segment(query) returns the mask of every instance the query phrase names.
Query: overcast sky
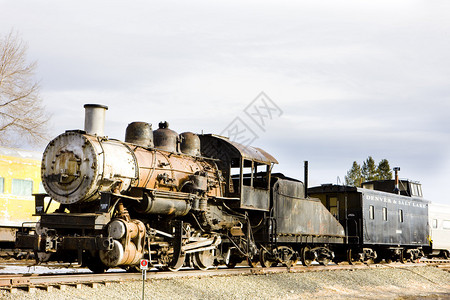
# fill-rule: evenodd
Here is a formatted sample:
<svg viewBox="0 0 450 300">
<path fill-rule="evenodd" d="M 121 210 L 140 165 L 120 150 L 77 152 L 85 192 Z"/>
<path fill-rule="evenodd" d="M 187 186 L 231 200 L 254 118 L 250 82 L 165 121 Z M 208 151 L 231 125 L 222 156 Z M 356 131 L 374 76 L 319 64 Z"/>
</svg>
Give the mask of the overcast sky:
<svg viewBox="0 0 450 300">
<path fill-rule="evenodd" d="M 385 157 L 392 166 L 401 166 L 400 176 L 422 182 L 425 198 L 435 201 L 450 204 L 448 189 L 450 177 L 450 1 L 281 1 L 12 1 L 0 0 L 0 33 L 3 37 L 14 28 L 29 46 L 29 59 L 38 61 L 37 77 L 41 83 L 41 94 L 48 109 L 52 114 L 51 133 L 53 137 L 69 129 L 83 128 L 83 103 L 99 103 L 108 105 L 105 133 L 111 137 L 123 139 L 126 125 L 133 121 L 148 121 L 156 128 L 159 121 L 167 120 L 173 130 L 212 133 L 221 133 L 237 117 L 252 130 L 257 137 L 251 144 L 264 149 L 279 160 L 275 170 L 302 179 L 304 159 L 310 162 L 310 184 L 336 183 L 339 177 L 342 182 L 354 159 L 360 163 L 370 155 L 378 162 Z M 263 91 L 280 110 L 260 128 L 243 111 Z"/>
</svg>

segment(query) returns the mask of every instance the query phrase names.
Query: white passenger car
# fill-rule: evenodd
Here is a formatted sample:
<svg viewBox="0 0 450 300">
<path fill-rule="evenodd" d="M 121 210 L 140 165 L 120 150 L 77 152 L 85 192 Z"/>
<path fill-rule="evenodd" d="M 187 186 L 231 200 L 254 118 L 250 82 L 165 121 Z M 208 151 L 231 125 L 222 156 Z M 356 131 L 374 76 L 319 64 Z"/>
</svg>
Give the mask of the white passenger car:
<svg viewBox="0 0 450 300">
<path fill-rule="evenodd" d="M 444 258 L 450 258 L 450 205 L 440 204 L 434 203 L 430 203 L 429 208 L 429 222 L 431 230 L 432 250 L 431 255 L 436 256 L 440 256 Z"/>
</svg>

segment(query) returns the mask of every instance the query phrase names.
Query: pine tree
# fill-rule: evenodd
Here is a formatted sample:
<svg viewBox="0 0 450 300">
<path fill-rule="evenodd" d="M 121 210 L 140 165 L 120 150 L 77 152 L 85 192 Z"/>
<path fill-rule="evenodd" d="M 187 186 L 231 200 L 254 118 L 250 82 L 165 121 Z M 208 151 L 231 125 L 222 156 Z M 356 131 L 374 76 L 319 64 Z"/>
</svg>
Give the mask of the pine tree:
<svg viewBox="0 0 450 300">
<path fill-rule="evenodd" d="M 369 156 L 363 164 L 361 171 L 362 176 L 365 182 L 366 181 L 378 180 L 377 171 L 374 159 L 370 156 Z"/>
<path fill-rule="evenodd" d="M 377 170 L 378 179 L 381 180 L 388 180 L 392 179 L 392 172 L 389 163 L 387 159 L 382 159 L 378 165 Z"/>
<path fill-rule="evenodd" d="M 345 177 L 346 186 L 347 185 L 359 187 L 361 183 L 361 168 L 359 164 L 355 161 L 354 161 L 351 169 L 348 171 L 346 176 Z"/>
<path fill-rule="evenodd" d="M 370 156 L 363 162 L 362 167 L 355 161 L 353 163 L 352 168 L 348 171 L 345 177 L 345 185 L 360 187 L 361 183 L 365 181 L 382 180 L 388 180 L 392 179 L 392 172 L 389 163 L 387 159 L 382 159 L 376 168 L 374 159 Z"/>
</svg>

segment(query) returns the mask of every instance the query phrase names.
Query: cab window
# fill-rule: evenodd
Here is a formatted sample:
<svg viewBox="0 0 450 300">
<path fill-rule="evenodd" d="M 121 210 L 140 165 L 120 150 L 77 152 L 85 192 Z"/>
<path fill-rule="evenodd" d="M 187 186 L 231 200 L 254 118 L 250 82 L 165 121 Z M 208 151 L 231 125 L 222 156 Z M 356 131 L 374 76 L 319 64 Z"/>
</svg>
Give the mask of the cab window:
<svg viewBox="0 0 450 300">
<path fill-rule="evenodd" d="M 263 189 L 268 189 L 268 178 L 269 166 L 264 164 L 249 160 L 244 160 L 243 171 L 243 185 Z"/>
</svg>

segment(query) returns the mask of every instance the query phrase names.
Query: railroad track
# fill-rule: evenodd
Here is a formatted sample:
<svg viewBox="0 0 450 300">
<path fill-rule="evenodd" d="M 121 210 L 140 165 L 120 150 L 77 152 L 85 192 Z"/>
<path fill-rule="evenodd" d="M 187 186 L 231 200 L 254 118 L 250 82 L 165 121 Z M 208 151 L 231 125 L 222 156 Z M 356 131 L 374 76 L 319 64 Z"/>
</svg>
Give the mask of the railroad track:
<svg viewBox="0 0 450 300">
<path fill-rule="evenodd" d="M 432 259 L 421 259 L 420 262 L 430 265 L 433 265 L 439 268 L 450 272 L 450 259 L 442 259 L 434 258 Z"/>
<path fill-rule="evenodd" d="M 424 258 L 426 259 L 420 259 L 420 262 L 428 264 L 450 264 L 450 259 L 444 259 L 434 258 L 430 259 Z"/>
<path fill-rule="evenodd" d="M 142 280 L 142 273 L 128 273 L 119 271 L 102 274 L 96 274 L 88 273 L 78 274 L 74 273 L 53 275 L 54 274 L 20 274 L 0 275 L 0 289 L 14 293 L 20 289 L 32 293 L 39 289 L 49 291 L 56 289 L 64 290 L 69 286 L 80 288 L 84 286 L 96 288 L 102 285 L 107 286 L 114 282 L 120 282 L 136 280 Z M 367 265 L 363 264 L 351 265 L 344 265 L 313 266 L 307 267 L 299 265 L 289 268 L 284 267 L 262 268 L 237 267 L 233 269 L 223 268 L 214 269 L 203 271 L 188 269 L 175 272 L 147 271 L 147 279 L 160 279 L 181 278 L 204 277 L 262 274 L 271 274 L 287 272 L 295 273 L 328 271 L 339 270 L 348 270 L 376 268 L 406 268 L 426 265 L 422 263 L 406 263 L 408 264 L 395 263 L 391 264 L 381 264 Z"/>
</svg>

